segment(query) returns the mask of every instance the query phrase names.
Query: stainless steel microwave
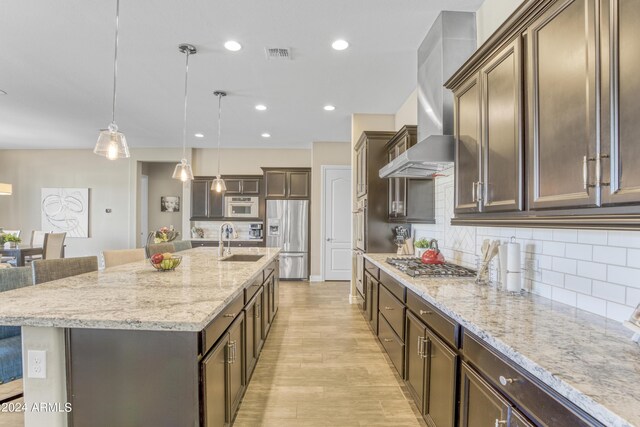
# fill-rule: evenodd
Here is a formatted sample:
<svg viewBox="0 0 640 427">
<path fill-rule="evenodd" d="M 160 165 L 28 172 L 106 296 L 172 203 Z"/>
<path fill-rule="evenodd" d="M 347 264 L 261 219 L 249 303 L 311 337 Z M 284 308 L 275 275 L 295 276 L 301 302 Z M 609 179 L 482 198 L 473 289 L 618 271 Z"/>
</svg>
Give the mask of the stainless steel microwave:
<svg viewBox="0 0 640 427">
<path fill-rule="evenodd" d="M 232 218 L 255 218 L 259 217 L 259 197 L 233 196 L 225 196 L 225 216 Z"/>
</svg>

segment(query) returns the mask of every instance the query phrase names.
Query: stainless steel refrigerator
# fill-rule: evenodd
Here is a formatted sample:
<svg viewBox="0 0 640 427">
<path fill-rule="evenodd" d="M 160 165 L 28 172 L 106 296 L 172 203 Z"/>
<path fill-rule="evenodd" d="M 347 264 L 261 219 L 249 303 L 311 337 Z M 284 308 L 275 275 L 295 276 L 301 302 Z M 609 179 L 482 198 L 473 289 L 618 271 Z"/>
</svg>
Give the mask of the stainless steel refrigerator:
<svg viewBox="0 0 640 427">
<path fill-rule="evenodd" d="M 309 200 L 268 200 L 266 212 L 266 247 L 280 247 L 282 252 L 280 254 L 280 278 L 287 279 L 308 279 L 309 235 Z"/>
</svg>

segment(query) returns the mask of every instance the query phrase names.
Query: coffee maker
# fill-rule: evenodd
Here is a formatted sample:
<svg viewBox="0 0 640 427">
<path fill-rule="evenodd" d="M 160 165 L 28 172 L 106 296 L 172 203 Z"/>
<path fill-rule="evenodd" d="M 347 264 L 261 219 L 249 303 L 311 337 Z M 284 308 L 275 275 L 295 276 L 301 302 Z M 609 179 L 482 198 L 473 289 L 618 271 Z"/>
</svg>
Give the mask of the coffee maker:
<svg viewBox="0 0 640 427">
<path fill-rule="evenodd" d="M 249 238 L 252 239 L 262 239 L 263 237 L 263 224 L 261 223 L 251 223 L 249 229 Z"/>
</svg>

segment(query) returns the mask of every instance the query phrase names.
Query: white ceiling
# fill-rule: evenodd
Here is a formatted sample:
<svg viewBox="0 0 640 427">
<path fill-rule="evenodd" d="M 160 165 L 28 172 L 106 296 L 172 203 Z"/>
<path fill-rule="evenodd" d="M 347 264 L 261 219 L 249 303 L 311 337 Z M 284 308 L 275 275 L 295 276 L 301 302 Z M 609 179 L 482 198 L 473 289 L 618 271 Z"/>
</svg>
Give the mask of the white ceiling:
<svg viewBox="0 0 640 427">
<path fill-rule="evenodd" d="M 185 56 L 176 47 L 183 42 L 194 44 L 199 52 L 190 58 L 188 126 L 188 147 L 214 147 L 217 129 L 217 100 L 211 93 L 218 88 L 230 92 L 223 100 L 222 142 L 224 147 L 308 147 L 312 141 L 349 141 L 351 113 L 394 113 L 416 86 L 416 51 L 440 9 L 477 11 L 481 0 L 121 0 L 118 99 L 116 121 L 132 147 L 177 147 L 181 145 Z M 0 0 L 0 88 L 9 94 L 0 97 L 0 148 L 93 148 L 99 130 L 110 123 L 113 59 L 115 0 Z M 293 61 L 267 61 L 264 47 L 291 47 Z M 227 39 L 235 39 L 244 46 L 240 52 L 227 52 L 222 45 Z M 339 52 L 331 49 L 331 42 L 339 37 L 350 41 L 349 49 Z M 258 103 L 267 104 L 268 110 L 260 113 L 253 108 Z M 333 113 L 322 110 L 325 103 L 337 106 Z M 259 135 L 267 131 L 273 136 L 267 141 Z M 206 138 L 197 139 L 192 134 L 203 132 Z"/>
</svg>

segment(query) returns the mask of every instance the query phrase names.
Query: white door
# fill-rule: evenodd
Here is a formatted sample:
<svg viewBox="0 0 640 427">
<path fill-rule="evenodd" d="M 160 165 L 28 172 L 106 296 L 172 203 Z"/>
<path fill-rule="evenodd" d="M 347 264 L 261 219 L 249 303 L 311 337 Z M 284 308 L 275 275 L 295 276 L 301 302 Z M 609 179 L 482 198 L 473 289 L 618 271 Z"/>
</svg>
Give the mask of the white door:
<svg viewBox="0 0 640 427">
<path fill-rule="evenodd" d="M 323 232 L 323 280 L 351 280 L 352 261 L 351 252 L 351 240 L 352 236 L 351 227 L 351 168 L 347 166 L 323 166 L 323 205 L 322 210 Z"/>
<path fill-rule="evenodd" d="M 140 198 L 140 240 L 140 247 L 145 247 L 147 243 L 148 227 L 148 193 L 149 181 L 147 175 L 141 175 Z"/>
</svg>

